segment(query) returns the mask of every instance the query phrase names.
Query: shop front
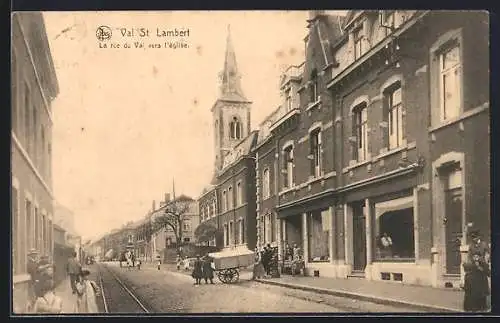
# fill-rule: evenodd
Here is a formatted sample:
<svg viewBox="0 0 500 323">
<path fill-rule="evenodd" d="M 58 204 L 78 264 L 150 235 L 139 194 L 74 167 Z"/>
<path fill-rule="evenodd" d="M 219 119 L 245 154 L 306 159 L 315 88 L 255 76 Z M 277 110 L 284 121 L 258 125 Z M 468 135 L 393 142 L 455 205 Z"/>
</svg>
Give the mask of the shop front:
<svg viewBox="0 0 500 323">
<path fill-rule="evenodd" d="M 334 244 L 334 215 L 333 198 L 324 196 L 319 200 L 310 200 L 303 203 L 296 203 L 288 207 L 279 209 L 278 217 L 280 221 L 280 236 L 284 247 L 280 258 L 283 259 L 285 255 L 284 252 L 289 246 L 289 254 L 293 256 L 293 249 L 295 245 L 300 249 L 301 256 L 304 263 L 306 275 L 317 276 L 336 277 L 335 260 L 333 248 Z"/>
<path fill-rule="evenodd" d="M 428 212 L 421 212 L 426 210 L 425 203 L 420 203 L 419 199 L 425 194 L 416 184 L 416 176 L 404 176 L 383 184 L 373 184 L 345 194 L 345 226 L 346 230 L 345 241 L 345 261 L 349 268 L 348 278 L 357 277 L 373 280 L 396 282 L 420 285 L 432 285 L 430 256 L 429 252 L 421 253 L 423 239 L 428 242 L 431 233 L 427 225 L 432 220 Z"/>
</svg>

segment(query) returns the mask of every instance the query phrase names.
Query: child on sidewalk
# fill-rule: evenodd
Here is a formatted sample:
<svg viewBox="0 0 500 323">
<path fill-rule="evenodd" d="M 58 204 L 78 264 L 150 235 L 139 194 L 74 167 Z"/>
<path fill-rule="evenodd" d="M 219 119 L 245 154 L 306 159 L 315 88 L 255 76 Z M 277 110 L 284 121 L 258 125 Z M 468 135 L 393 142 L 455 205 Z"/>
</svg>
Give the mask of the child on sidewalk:
<svg viewBox="0 0 500 323">
<path fill-rule="evenodd" d="M 90 271 L 86 269 L 82 269 L 81 274 L 78 281 L 76 285 L 77 295 L 74 310 L 75 313 L 97 313 L 98 309 L 96 299 L 97 296 L 100 296 L 100 289 L 94 281 L 88 279 Z"/>
</svg>

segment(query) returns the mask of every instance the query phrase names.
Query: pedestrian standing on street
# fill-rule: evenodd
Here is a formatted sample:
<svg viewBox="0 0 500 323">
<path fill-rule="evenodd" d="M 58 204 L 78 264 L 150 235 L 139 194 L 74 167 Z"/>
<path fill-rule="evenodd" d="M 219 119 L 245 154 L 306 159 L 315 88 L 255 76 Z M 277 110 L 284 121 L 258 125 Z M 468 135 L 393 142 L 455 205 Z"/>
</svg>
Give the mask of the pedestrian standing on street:
<svg viewBox="0 0 500 323">
<path fill-rule="evenodd" d="M 81 274 L 81 265 L 76 258 L 77 254 L 74 250 L 68 260 L 67 267 L 67 272 L 69 276 L 70 281 L 70 285 L 72 289 L 73 294 L 76 294 L 76 283 L 80 274 Z"/>
<path fill-rule="evenodd" d="M 29 299 L 27 307 L 27 312 L 31 312 L 37 297 L 36 287 L 38 280 L 38 264 L 39 260 L 38 257 L 38 253 L 36 249 L 32 248 L 28 253 L 27 271 L 30 276 L 30 279 L 28 289 L 28 299 Z"/>
<path fill-rule="evenodd" d="M 197 255 L 193 267 L 192 276 L 195 280 L 195 285 L 200 285 L 201 281 L 201 280 L 203 277 L 203 263 L 200 259 L 200 257 L 201 256 Z"/>
<path fill-rule="evenodd" d="M 185 256 L 183 262 L 184 266 L 184 270 L 187 271 L 189 271 L 190 268 L 189 263 L 189 258 L 188 260 L 187 256 Z"/>
<path fill-rule="evenodd" d="M 157 265 L 157 270 L 160 270 L 161 266 L 161 257 L 160 255 L 156 255 Z"/>
<path fill-rule="evenodd" d="M 490 294 L 490 290 L 488 280 L 489 275 L 490 277 L 490 271 L 489 267 L 482 258 L 482 254 L 478 251 L 472 255 L 473 262 L 464 264 L 465 275 L 464 288 L 464 310 L 468 312 L 483 312 L 488 309 L 487 298 Z"/>
<path fill-rule="evenodd" d="M 100 290 L 95 282 L 88 279 L 90 272 L 88 269 L 83 269 L 79 275 L 79 279 L 76 285 L 77 290 L 77 294 L 74 309 L 74 313 L 97 313 L 98 311 L 97 303 L 96 298 L 100 294 Z"/>
<path fill-rule="evenodd" d="M 137 259 L 137 264 L 136 262 L 137 268 L 139 271 L 142 263 L 140 259 L 141 258 Z"/>
<path fill-rule="evenodd" d="M 265 275 L 265 271 L 263 266 L 262 263 L 262 257 L 257 247 L 255 249 L 255 261 L 253 271 L 252 280 L 259 279 Z"/>
<path fill-rule="evenodd" d="M 264 246 L 263 250 L 261 252 L 261 261 L 264 268 L 265 273 L 269 272 L 268 271 L 268 265 L 269 259 L 268 257 L 269 255 L 267 246 Z"/>
<path fill-rule="evenodd" d="M 271 276 L 271 270 L 273 254 L 273 249 L 270 244 L 267 244 L 266 247 L 266 265 L 265 267 L 267 276 Z"/>
<path fill-rule="evenodd" d="M 203 273 L 203 277 L 205 281 L 206 284 L 208 284 L 208 280 L 210 280 L 210 284 L 214 284 L 213 280 L 214 276 L 214 270 L 212 266 L 212 262 L 213 264 L 211 257 L 210 258 L 208 254 L 204 257 L 203 261 L 203 265 L 202 269 Z"/>
<path fill-rule="evenodd" d="M 179 271 L 182 263 L 182 259 L 179 254 L 178 254 L 176 258 L 176 265 L 177 271 Z"/>
</svg>

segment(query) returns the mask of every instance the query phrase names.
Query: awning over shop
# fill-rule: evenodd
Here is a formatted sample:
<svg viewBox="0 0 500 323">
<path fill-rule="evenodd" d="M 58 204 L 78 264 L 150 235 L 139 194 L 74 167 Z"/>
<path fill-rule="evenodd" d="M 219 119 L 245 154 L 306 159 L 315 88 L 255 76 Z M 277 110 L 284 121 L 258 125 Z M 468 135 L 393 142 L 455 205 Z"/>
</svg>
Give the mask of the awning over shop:
<svg viewBox="0 0 500 323">
<path fill-rule="evenodd" d="M 404 209 L 409 208 L 413 208 L 414 202 L 414 198 L 411 196 L 408 197 L 400 198 L 387 201 L 378 203 L 375 204 L 375 216 L 377 219 L 382 215 L 385 213 Z"/>
<path fill-rule="evenodd" d="M 311 198 L 296 201 L 287 205 L 277 207 L 277 218 L 282 219 L 287 217 L 300 215 L 304 213 L 320 210 L 328 209 L 330 206 L 334 205 L 335 201 L 333 197 L 332 192 L 326 192 Z"/>
</svg>

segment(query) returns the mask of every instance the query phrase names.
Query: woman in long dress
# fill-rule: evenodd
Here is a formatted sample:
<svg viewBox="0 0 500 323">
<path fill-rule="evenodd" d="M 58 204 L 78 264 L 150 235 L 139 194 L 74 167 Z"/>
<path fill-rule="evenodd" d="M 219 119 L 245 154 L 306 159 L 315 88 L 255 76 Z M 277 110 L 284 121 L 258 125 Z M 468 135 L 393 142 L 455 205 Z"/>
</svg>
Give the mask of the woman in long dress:
<svg viewBox="0 0 500 323">
<path fill-rule="evenodd" d="M 265 271 L 264 267 L 262 263 L 262 259 L 261 252 L 259 252 L 258 248 L 255 248 L 255 264 L 254 264 L 252 280 L 259 279 L 262 277 L 265 277 Z"/>
<path fill-rule="evenodd" d="M 97 313 L 98 309 L 97 305 L 96 298 L 100 293 L 100 291 L 95 282 L 88 279 L 88 275 L 91 274 L 89 270 L 84 269 L 81 274 L 79 282 L 77 282 L 77 293 L 75 305 L 74 310 L 75 313 Z"/>
</svg>

